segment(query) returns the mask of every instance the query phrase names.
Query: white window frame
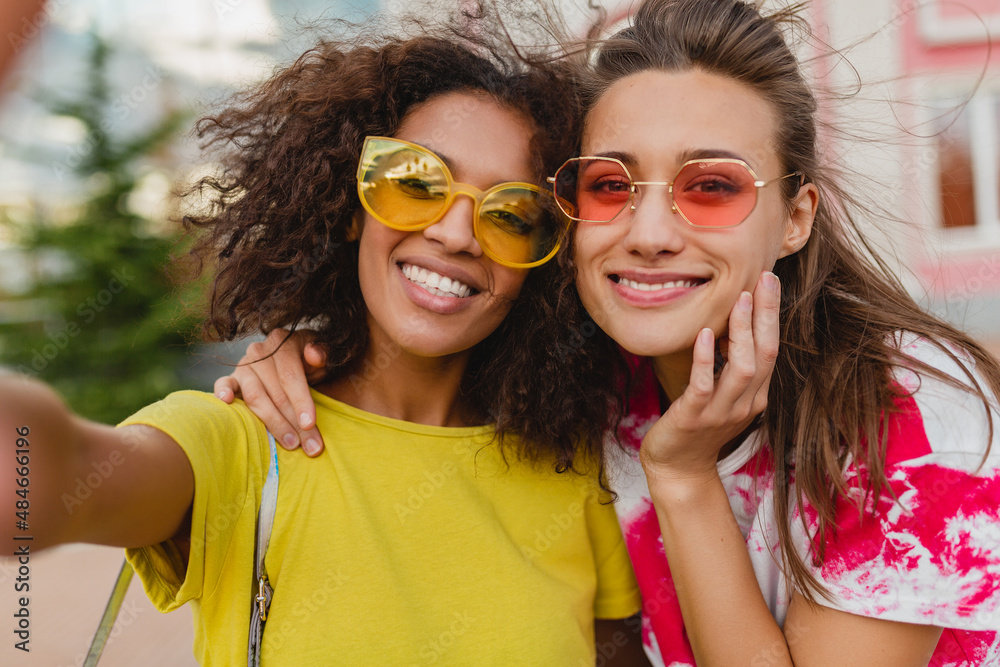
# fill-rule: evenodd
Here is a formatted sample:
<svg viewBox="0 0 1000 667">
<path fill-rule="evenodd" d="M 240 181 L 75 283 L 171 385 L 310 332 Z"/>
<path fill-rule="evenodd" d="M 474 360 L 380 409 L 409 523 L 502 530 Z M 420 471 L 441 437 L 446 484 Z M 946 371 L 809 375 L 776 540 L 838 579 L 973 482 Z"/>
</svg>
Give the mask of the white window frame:
<svg viewBox="0 0 1000 667">
<path fill-rule="evenodd" d="M 921 35 L 928 44 L 939 46 L 985 42 L 987 34 L 994 35 L 1000 34 L 1000 9 L 985 12 L 978 17 L 971 15 L 946 17 L 941 11 L 941 3 L 937 0 L 923 0 L 918 7 L 918 26 Z"/>
<path fill-rule="evenodd" d="M 927 228 L 945 254 L 1000 247 L 1000 154 L 1000 88 L 992 87 L 977 92 L 964 109 L 969 124 L 970 154 L 973 176 L 975 226 L 945 228 L 943 224 L 944 214 L 939 182 L 941 167 L 936 151 L 936 137 L 928 137 L 927 150 L 934 152 L 934 159 L 930 160 L 919 182 L 926 196 L 918 198 L 927 206 Z M 937 106 L 933 102 L 927 105 L 929 122 Z M 929 98 L 954 100 L 954 96 L 942 95 Z"/>
</svg>

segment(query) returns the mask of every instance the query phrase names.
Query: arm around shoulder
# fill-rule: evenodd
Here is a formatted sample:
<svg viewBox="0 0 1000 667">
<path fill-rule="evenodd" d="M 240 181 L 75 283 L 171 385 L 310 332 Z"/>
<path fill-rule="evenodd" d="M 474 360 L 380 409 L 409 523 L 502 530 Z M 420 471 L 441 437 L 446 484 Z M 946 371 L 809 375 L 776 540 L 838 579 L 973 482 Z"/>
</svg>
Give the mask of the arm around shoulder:
<svg viewBox="0 0 1000 667">
<path fill-rule="evenodd" d="M 193 500 L 194 478 L 186 456 L 174 440 L 154 428 L 138 426 L 119 428 L 90 422 L 72 413 L 61 399 L 46 385 L 22 376 L 0 376 L 0 469 L 0 497 L 19 499 L 25 518 L 8 522 L 0 530 L 4 543 L 13 544 L 14 535 L 31 536 L 35 550 L 62 543 L 79 541 L 120 546 L 144 546 L 168 539 L 178 531 Z"/>
</svg>

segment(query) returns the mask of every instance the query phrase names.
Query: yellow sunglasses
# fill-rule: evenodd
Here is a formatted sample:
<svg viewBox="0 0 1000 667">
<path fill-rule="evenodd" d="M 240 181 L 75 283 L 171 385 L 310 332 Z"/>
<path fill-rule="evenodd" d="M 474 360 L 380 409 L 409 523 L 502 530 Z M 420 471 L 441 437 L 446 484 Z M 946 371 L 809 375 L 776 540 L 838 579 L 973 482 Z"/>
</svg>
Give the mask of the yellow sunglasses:
<svg viewBox="0 0 1000 667">
<path fill-rule="evenodd" d="M 429 227 L 443 217 L 457 196 L 466 195 L 474 200 L 473 233 L 484 253 L 499 264 L 514 268 L 530 268 L 543 264 L 555 255 L 568 225 L 549 193 L 530 183 L 510 182 L 498 184 L 484 192 L 469 184 L 456 182 L 442 159 L 431 151 L 414 143 L 387 137 L 369 136 L 365 140 L 357 172 L 358 192 L 363 208 L 383 225 L 402 231 L 416 231 Z"/>
</svg>

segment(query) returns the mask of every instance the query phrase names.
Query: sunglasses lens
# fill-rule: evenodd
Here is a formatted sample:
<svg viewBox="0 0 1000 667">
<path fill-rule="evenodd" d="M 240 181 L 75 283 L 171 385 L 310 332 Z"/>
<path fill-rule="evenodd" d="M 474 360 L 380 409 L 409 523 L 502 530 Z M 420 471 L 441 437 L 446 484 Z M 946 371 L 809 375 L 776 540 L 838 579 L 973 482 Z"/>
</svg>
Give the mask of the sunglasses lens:
<svg viewBox="0 0 1000 667">
<path fill-rule="evenodd" d="M 610 222 L 628 205 L 631 189 L 631 179 L 621 164 L 614 160 L 597 158 L 572 159 L 561 167 L 555 178 L 554 192 L 560 207 L 568 216 L 576 220 L 588 222 Z"/>
<path fill-rule="evenodd" d="M 366 145 L 359 171 L 359 192 L 367 209 L 383 223 L 400 230 L 417 229 L 439 216 L 443 211 L 448 200 L 449 186 L 448 178 L 439 159 L 431 153 L 392 141 L 370 139 Z"/>
<path fill-rule="evenodd" d="M 522 186 L 509 186 L 490 192 L 481 202 L 478 226 L 478 236 L 485 249 L 493 256 L 505 262 L 518 265 L 527 265 L 546 259 L 557 249 L 562 230 L 550 199 L 541 191 Z"/>
<path fill-rule="evenodd" d="M 757 194 L 754 177 L 742 163 L 709 161 L 690 162 L 682 168 L 673 185 L 673 197 L 676 207 L 688 222 L 698 227 L 728 227 L 738 225 L 748 217 L 755 207 Z"/>
<path fill-rule="evenodd" d="M 413 231 L 425 229 L 444 215 L 453 196 L 451 178 L 441 159 L 429 151 L 395 139 L 370 137 L 366 140 L 358 171 L 358 190 L 364 208 L 384 225 L 403 231 Z M 518 183 L 506 183 L 482 194 L 475 188 L 466 184 L 457 184 L 460 193 L 477 196 L 479 216 L 474 225 L 476 238 L 486 253 L 499 263 L 525 268 L 540 264 L 556 254 L 563 231 L 563 218 L 559 215 L 550 195 L 531 185 Z"/>
</svg>

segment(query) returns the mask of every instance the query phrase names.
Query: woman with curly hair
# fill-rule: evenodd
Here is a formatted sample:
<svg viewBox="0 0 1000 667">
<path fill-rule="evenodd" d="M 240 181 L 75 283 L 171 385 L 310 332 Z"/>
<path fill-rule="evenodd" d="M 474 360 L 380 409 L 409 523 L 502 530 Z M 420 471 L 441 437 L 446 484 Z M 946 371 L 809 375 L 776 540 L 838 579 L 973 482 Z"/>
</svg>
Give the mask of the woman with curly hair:
<svg viewBox="0 0 1000 667">
<path fill-rule="evenodd" d="M 609 480 L 643 597 L 644 635 L 651 658 L 668 665 L 994 665 L 1000 658 L 1000 411 L 1000 364 L 969 336 L 922 310 L 866 240 L 859 218 L 872 215 L 840 185 L 817 151 L 816 101 L 784 37 L 784 29 L 801 21 L 794 8 L 764 17 L 755 6 L 736 0 L 645 0 L 626 29 L 603 43 L 588 63 L 583 89 L 585 115 L 580 152 L 551 177 L 557 202 L 576 223 L 559 288 L 574 281 L 582 304 L 601 330 L 571 357 L 604 376 L 590 389 L 610 406 L 622 390 L 621 373 L 586 358 L 619 354 L 607 347 L 612 341 L 628 352 L 630 408 L 618 431 L 626 449 L 608 449 Z"/>
<path fill-rule="evenodd" d="M 544 264 L 557 250 L 566 226 L 539 183 L 571 150 L 578 116 L 570 80 L 555 69 L 521 66 L 500 52 L 427 36 L 350 45 L 322 43 L 228 109 L 199 123 L 199 135 L 225 150 L 222 175 L 204 179 L 193 190 L 211 204 L 188 222 L 203 232 L 194 253 L 215 268 L 206 330 L 222 340 L 309 322 L 329 352 L 326 378 L 313 395 L 327 451 L 317 462 L 276 448 L 262 425 L 243 404 L 227 405 L 207 393 L 179 392 L 135 414 L 116 429 L 75 417 L 46 386 L 9 378 L 0 381 L 2 430 L 30 450 L 33 550 L 76 540 L 124 546 L 151 599 L 164 612 L 191 601 L 196 623 L 195 653 L 202 664 L 235 665 L 257 651 L 265 664 L 594 664 L 600 646 L 602 662 L 644 660 L 639 642 L 629 655 L 625 620 L 640 610 L 638 593 L 613 509 L 602 486 L 599 440 L 604 412 L 584 390 L 559 389 L 563 356 L 552 345 L 555 265 Z M 267 475 L 278 474 L 276 509 L 264 560 L 267 583 L 254 577 L 257 514 Z M 63 505 L 76 482 L 107 461 L 115 469 L 82 504 Z M 256 645 L 247 623 L 253 595 L 269 605 L 262 642 Z M 3 496 L 13 495 L 14 470 L 3 468 Z"/>
</svg>

